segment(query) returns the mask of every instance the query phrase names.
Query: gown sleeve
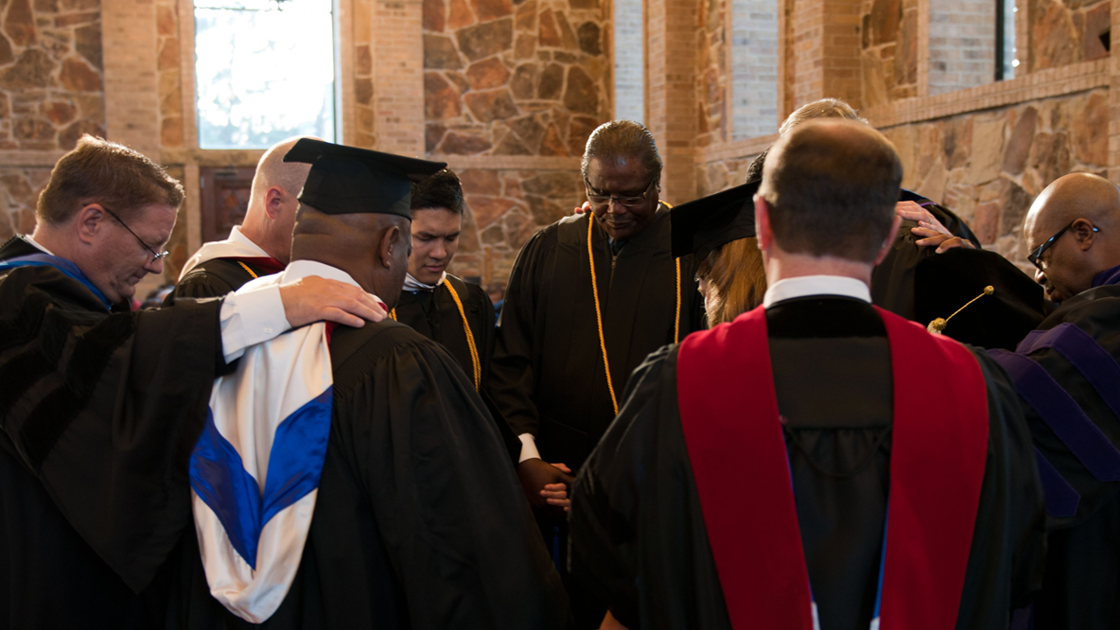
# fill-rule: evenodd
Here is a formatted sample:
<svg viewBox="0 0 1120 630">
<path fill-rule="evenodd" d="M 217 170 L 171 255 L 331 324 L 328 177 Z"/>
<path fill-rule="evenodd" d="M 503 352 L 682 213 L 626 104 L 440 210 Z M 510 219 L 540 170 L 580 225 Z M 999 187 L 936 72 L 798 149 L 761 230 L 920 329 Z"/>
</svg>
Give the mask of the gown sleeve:
<svg viewBox="0 0 1120 630">
<path fill-rule="evenodd" d="M 568 618 L 567 598 L 534 523 L 498 431 L 475 388 L 443 348 L 406 328 L 398 327 L 379 342 L 381 349 L 361 353 L 343 367 L 364 374 L 352 391 L 336 391 L 336 416 L 340 430 L 351 432 L 342 442 L 353 446 L 352 464 L 370 499 L 384 546 L 406 597 L 412 628 L 564 628 Z M 336 384 L 353 380 L 336 370 Z"/>
<path fill-rule="evenodd" d="M 135 593 L 148 584 L 192 518 L 186 462 L 203 424 L 212 381 L 222 365 L 219 323 L 220 300 L 186 300 L 173 308 L 107 315 L 67 307 L 31 286 L 22 296 L 0 297 L 0 328 L 5 329 L 0 346 L 0 371 L 6 383 L 20 383 L 0 394 L 0 423 L 9 441 L 7 445 L 39 480 L 70 524 Z M 11 277 L 2 282 L 1 296 L 16 288 Z"/>
<path fill-rule="evenodd" d="M 236 290 L 228 282 L 217 276 L 204 270 L 199 270 L 189 274 L 180 281 L 166 298 L 163 305 L 171 306 L 176 298 L 202 298 L 221 297 Z"/>
<path fill-rule="evenodd" d="M 537 434 L 539 417 L 534 398 L 536 379 L 534 364 L 538 341 L 538 296 L 546 264 L 545 258 L 550 244 L 555 245 L 555 227 L 539 231 L 522 249 L 513 267 L 503 303 L 487 385 L 488 393 L 516 434 Z"/>
</svg>

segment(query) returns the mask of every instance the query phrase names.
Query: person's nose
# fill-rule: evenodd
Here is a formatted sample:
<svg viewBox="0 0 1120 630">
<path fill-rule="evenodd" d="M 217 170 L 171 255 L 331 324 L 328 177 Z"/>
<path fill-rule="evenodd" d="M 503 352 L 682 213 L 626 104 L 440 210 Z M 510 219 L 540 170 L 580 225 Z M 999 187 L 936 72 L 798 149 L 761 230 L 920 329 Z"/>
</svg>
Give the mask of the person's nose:
<svg viewBox="0 0 1120 630">
<path fill-rule="evenodd" d="M 1036 269 L 1034 276 L 1036 282 L 1041 285 L 1045 285 L 1047 279 L 1044 271 L 1040 269 Z"/>
<path fill-rule="evenodd" d="M 446 257 L 446 245 L 441 241 L 436 243 L 430 253 L 430 256 L 435 259 L 440 260 Z"/>
<path fill-rule="evenodd" d="M 628 210 L 617 198 L 611 197 L 608 203 L 608 211 L 612 214 L 625 214 Z"/>
<path fill-rule="evenodd" d="M 164 266 L 163 258 L 156 259 L 149 259 L 147 264 L 144 267 L 147 272 L 153 274 L 158 274 L 162 273 Z"/>
</svg>

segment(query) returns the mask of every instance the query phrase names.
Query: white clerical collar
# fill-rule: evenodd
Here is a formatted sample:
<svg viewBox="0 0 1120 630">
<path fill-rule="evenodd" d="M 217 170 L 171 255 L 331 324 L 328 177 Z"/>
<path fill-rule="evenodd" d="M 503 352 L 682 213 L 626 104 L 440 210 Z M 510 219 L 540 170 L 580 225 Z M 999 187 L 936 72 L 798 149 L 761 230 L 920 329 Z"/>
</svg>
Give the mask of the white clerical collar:
<svg viewBox="0 0 1120 630">
<path fill-rule="evenodd" d="M 227 240 L 244 245 L 258 252 L 260 257 L 271 258 L 271 256 L 256 243 L 244 235 L 241 230 L 241 226 L 234 226 L 231 230 L 230 234 Z"/>
<path fill-rule="evenodd" d="M 823 275 L 811 275 L 782 279 L 769 286 L 764 296 L 763 304 L 766 309 L 776 303 L 795 298 L 822 295 L 848 297 L 871 303 L 870 291 L 868 285 L 857 279 L 845 276 Z"/>
<path fill-rule="evenodd" d="M 55 254 L 42 245 L 36 241 L 29 235 L 23 235 L 22 238 L 31 245 L 35 247 L 45 253 L 49 255 L 54 256 Z"/>
<path fill-rule="evenodd" d="M 346 283 L 361 288 L 359 284 L 346 272 L 335 267 L 314 260 L 298 260 L 290 262 L 286 268 L 280 275 L 280 284 L 311 276 L 317 276 Z"/>
<path fill-rule="evenodd" d="M 442 272 L 440 277 L 435 284 L 425 284 L 416 279 L 411 273 L 407 273 L 403 288 L 404 290 L 415 293 L 421 291 L 431 291 L 441 285 L 446 280 L 447 272 Z"/>
</svg>

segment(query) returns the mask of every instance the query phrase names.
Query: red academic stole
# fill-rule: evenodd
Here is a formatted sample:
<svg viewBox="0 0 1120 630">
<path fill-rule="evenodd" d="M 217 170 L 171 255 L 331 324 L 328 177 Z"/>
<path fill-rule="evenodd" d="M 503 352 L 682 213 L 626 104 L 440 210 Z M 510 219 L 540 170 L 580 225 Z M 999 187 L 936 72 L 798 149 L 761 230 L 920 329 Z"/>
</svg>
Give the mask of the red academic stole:
<svg viewBox="0 0 1120 630">
<path fill-rule="evenodd" d="M 730 323 L 688 337 L 680 346 L 677 373 L 681 421 L 709 539 L 732 625 L 734 629 L 813 630 L 810 586 L 800 535 L 787 454 L 777 406 L 768 347 L 765 313 L 761 306 Z M 893 372 L 893 424 L 886 550 L 884 563 L 880 622 L 883 630 L 952 630 L 956 623 L 985 467 L 988 433 L 986 385 L 977 361 L 967 349 L 950 339 L 929 334 L 925 328 L 877 308 L 884 322 L 890 346 Z M 744 480 L 751 485 L 745 494 L 742 490 Z"/>
</svg>

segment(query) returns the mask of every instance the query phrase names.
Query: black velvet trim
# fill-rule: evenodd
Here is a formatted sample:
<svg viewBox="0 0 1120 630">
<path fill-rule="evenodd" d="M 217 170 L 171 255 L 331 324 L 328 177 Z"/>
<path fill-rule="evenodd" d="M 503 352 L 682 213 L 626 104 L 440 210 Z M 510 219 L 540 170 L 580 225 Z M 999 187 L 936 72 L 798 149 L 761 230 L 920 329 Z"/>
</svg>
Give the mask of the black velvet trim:
<svg viewBox="0 0 1120 630">
<path fill-rule="evenodd" d="M 861 300 L 844 297 L 807 296 L 783 301 L 772 305 L 766 312 L 768 336 L 775 338 L 829 338 L 852 337 L 886 337 L 886 331 L 881 318 L 871 305 Z"/>
</svg>

